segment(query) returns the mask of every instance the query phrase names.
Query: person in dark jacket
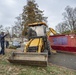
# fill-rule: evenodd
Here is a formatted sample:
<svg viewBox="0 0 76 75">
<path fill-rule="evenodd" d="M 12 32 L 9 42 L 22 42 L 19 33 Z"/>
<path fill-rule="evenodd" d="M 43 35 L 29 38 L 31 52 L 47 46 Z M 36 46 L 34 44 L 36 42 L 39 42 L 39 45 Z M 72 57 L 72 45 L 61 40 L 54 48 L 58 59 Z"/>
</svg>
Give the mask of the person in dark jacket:
<svg viewBox="0 0 76 75">
<path fill-rule="evenodd" d="M 6 40 L 6 47 L 7 49 L 9 45 L 9 41 Z"/>
<path fill-rule="evenodd" d="M 6 33 L 4 36 L 4 32 L 1 32 L 0 37 L 1 49 L 0 54 L 6 55 L 5 54 L 4 46 L 5 38 L 7 35 Z"/>
</svg>

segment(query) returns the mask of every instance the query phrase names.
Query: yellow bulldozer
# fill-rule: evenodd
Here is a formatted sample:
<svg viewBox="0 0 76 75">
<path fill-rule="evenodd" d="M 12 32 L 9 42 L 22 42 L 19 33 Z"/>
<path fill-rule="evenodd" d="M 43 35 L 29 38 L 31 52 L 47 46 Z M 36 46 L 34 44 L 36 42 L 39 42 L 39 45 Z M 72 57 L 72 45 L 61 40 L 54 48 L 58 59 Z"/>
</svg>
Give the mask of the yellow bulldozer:
<svg viewBox="0 0 76 75">
<path fill-rule="evenodd" d="M 28 65 L 43 66 L 47 66 L 48 62 L 48 55 L 51 55 L 51 51 L 50 44 L 48 40 L 48 37 L 50 33 L 50 30 L 53 34 L 57 33 L 55 31 L 54 32 L 52 28 L 47 28 L 49 27 L 45 24 L 47 23 L 41 22 L 36 23 L 28 24 L 28 40 L 29 40 L 25 46 L 24 51 L 20 52 L 13 52 L 9 58 L 8 61 L 11 63 L 21 64 Z"/>
</svg>

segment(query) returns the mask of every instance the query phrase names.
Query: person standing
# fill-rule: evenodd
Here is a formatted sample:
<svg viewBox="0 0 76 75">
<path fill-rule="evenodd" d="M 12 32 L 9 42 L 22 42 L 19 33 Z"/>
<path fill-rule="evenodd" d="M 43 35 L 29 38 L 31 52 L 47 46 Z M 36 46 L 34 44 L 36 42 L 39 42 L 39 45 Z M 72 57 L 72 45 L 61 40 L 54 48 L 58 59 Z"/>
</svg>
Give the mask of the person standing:
<svg viewBox="0 0 76 75">
<path fill-rule="evenodd" d="M 1 32 L 0 37 L 1 49 L 0 54 L 6 55 L 5 54 L 5 48 L 4 44 L 5 42 L 5 38 L 7 35 L 6 33 L 4 36 L 4 32 Z"/>
<path fill-rule="evenodd" d="M 9 45 L 9 41 L 6 40 L 6 47 L 7 49 Z"/>
</svg>

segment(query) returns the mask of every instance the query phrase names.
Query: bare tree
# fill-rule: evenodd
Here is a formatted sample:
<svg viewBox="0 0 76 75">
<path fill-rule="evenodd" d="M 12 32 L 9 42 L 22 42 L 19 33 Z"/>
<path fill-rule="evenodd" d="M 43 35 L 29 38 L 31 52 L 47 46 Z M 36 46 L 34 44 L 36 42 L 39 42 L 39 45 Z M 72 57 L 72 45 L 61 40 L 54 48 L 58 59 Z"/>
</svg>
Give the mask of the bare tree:
<svg viewBox="0 0 76 75">
<path fill-rule="evenodd" d="M 65 13 L 64 11 L 63 15 L 66 22 L 66 24 L 70 30 L 76 30 L 76 6 L 75 8 L 69 7 L 71 6 L 67 6 L 65 9 Z"/>
<path fill-rule="evenodd" d="M 71 31 L 75 33 L 76 29 L 76 7 L 74 8 L 73 8 L 69 6 L 68 5 L 65 9 L 65 10 L 64 14 L 63 12 L 64 20 L 61 24 L 60 22 L 56 27 L 56 29 L 59 33 L 63 33 L 66 32 L 70 33 Z"/>
<path fill-rule="evenodd" d="M 64 32 L 69 30 L 67 26 L 66 22 L 61 22 L 63 23 L 59 23 L 56 27 L 57 28 L 55 28 L 57 32 L 62 34 Z"/>
<path fill-rule="evenodd" d="M 22 18 L 20 14 L 17 18 L 16 16 L 16 20 L 18 21 L 15 21 L 15 26 L 13 26 L 14 32 L 16 34 L 18 35 L 16 36 L 22 36 L 23 27 L 22 24 Z"/>
<path fill-rule="evenodd" d="M 3 25 L 0 25 L 0 34 L 3 30 Z"/>
<path fill-rule="evenodd" d="M 10 33 L 11 35 L 10 31 L 10 27 L 5 27 L 5 32 L 9 34 L 8 35 L 7 37 L 11 37 Z"/>
<path fill-rule="evenodd" d="M 10 27 L 5 27 L 5 31 L 8 33 L 10 33 Z"/>
</svg>

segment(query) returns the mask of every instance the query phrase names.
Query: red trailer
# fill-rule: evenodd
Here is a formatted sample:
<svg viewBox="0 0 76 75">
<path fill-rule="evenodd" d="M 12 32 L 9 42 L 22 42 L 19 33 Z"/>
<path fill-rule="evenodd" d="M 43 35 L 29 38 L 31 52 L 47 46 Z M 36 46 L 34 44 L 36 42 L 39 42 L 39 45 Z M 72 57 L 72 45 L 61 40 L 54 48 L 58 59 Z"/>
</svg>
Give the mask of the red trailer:
<svg viewBox="0 0 76 75">
<path fill-rule="evenodd" d="M 75 54 L 76 50 L 76 35 L 72 35 L 74 34 L 70 35 L 54 35 L 49 37 L 50 42 L 52 49 L 59 51 L 72 52 L 74 52 Z"/>
</svg>

